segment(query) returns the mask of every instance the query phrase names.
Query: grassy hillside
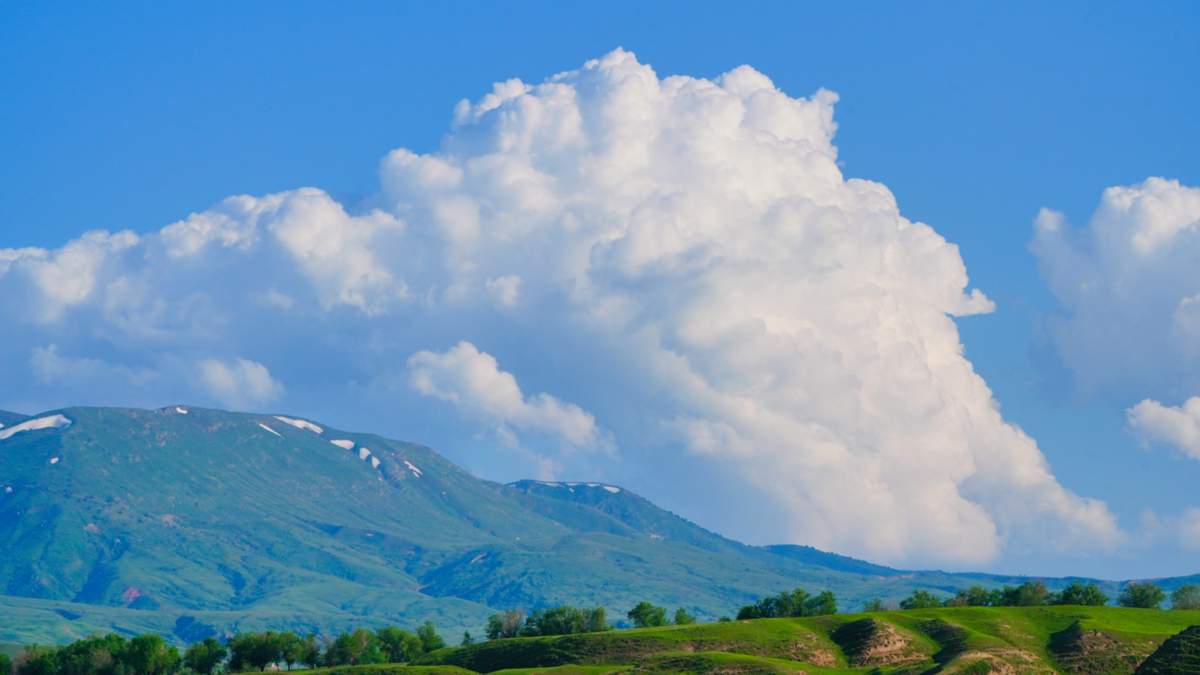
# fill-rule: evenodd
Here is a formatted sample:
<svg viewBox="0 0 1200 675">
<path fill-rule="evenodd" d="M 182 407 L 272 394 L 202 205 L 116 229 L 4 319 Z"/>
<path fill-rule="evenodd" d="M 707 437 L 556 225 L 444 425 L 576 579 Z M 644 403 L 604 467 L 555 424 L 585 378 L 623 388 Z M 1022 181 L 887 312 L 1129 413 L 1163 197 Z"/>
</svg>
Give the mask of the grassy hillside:
<svg viewBox="0 0 1200 675">
<path fill-rule="evenodd" d="M 1165 640 L 1200 622 L 1200 612 L 1144 610 L 1107 607 L 1009 607 L 1005 608 L 950 608 L 790 619 L 767 619 L 562 636 L 503 640 L 435 652 L 425 657 L 425 664 L 452 665 L 479 672 L 725 672 L 764 673 L 787 672 L 828 673 L 836 672 L 949 673 L 1133 673 Z M 1190 642 L 1174 651 L 1195 650 Z"/>
</svg>

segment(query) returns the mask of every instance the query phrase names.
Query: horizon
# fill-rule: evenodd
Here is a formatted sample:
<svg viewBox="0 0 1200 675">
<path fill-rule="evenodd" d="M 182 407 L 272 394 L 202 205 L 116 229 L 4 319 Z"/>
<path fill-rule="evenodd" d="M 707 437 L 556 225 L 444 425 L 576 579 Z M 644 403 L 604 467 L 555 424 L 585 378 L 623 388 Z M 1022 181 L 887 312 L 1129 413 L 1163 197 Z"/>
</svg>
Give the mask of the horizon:
<svg viewBox="0 0 1200 675">
<path fill-rule="evenodd" d="M 425 445 L 478 478 L 616 484 L 719 535 L 751 545 L 798 544 L 900 569 L 985 572 L 1042 578 L 1149 579 L 1200 574 L 1200 349 L 1200 163 L 1196 163 L 1200 9 L 1188 4 L 1099 5 L 761 7 L 740 14 L 676 3 L 616 5 L 605 13 L 575 4 L 360 4 L 353 13 L 306 3 L 233 9 L 138 6 L 50 8 L 15 3 L 0 13 L 0 84 L 19 95 L 0 105 L 0 312 L 0 380 L 0 408 L 31 415 L 67 407 L 270 409 Z"/>
</svg>

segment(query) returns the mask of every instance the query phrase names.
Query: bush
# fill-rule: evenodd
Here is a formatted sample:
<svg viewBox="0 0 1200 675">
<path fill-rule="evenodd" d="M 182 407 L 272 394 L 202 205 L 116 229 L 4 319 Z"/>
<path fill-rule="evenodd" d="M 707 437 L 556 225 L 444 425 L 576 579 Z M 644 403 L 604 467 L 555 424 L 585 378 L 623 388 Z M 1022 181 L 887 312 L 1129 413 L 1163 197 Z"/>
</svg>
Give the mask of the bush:
<svg viewBox="0 0 1200 675">
<path fill-rule="evenodd" d="M 690 625 L 696 623 L 696 618 L 685 610 L 685 609 L 681 607 L 676 610 L 674 617 L 674 624 L 679 625 Z"/>
<path fill-rule="evenodd" d="M 988 589 L 977 585 L 967 589 L 959 590 L 956 595 L 945 603 L 948 606 L 990 606 L 1000 601 L 1002 595 L 993 590 Z"/>
<path fill-rule="evenodd" d="M 1158 586 L 1151 582 L 1131 582 L 1122 590 L 1118 599 L 1118 603 L 1125 607 L 1155 609 L 1159 608 L 1166 597 L 1165 592 Z"/>
</svg>

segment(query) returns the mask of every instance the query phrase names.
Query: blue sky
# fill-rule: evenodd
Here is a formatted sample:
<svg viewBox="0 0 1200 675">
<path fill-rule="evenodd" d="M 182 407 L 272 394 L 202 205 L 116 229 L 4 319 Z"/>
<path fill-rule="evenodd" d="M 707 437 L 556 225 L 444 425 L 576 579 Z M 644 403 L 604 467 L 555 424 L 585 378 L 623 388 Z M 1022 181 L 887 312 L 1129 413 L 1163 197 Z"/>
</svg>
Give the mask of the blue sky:
<svg viewBox="0 0 1200 675">
<path fill-rule="evenodd" d="M 1148 508 L 1164 523 L 1200 503 L 1194 496 L 1200 461 L 1155 442 L 1144 448 L 1124 411 L 1148 397 L 1174 407 L 1200 392 L 1189 364 L 1178 375 L 1091 381 L 1079 369 L 1104 367 L 1063 358 L 1073 348 L 1052 327 L 1064 310 L 1029 249 L 1039 208 L 1053 208 L 1084 227 L 1107 187 L 1137 185 L 1152 175 L 1200 186 L 1200 127 L 1194 120 L 1200 105 L 1200 12 L 1193 3 L 763 3 L 744 6 L 686 3 L 519 3 L 357 3 L 347 12 L 326 3 L 261 3 L 214 12 L 200 6 L 137 4 L 68 6 L 10 2 L 0 14 L 0 199 L 0 247 L 57 247 L 93 228 L 150 233 L 237 194 L 261 195 L 307 186 L 319 187 L 354 214 L 378 203 L 380 159 L 395 147 L 428 154 L 439 149 L 459 100 L 478 100 L 495 83 L 515 77 L 532 84 L 624 46 L 659 74 L 711 78 L 748 63 L 791 97 L 809 97 L 821 87 L 836 91 L 837 161 L 846 176 L 875 180 L 891 189 L 905 218 L 926 223 L 958 247 L 971 283 L 995 302 L 997 311 L 956 320 L 966 356 L 993 391 L 1005 418 L 1033 436 L 1064 488 L 1103 501 L 1130 534 L 1143 530 Z M 517 343 L 586 341 L 577 334 L 531 337 L 491 317 L 474 319 L 469 336 L 454 319 L 429 319 L 431 365 L 446 367 L 460 338 L 497 359 L 527 393 L 547 392 L 596 416 L 596 444 L 616 446 L 624 461 L 559 459 L 564 471 L 598 470 L 724 533 L 759 541 L 772 538 L 769 529 L 740 529 L 736 518 L 797 513 L 777 502 L 725 518 L 706 502 L 736 499 L 737 489 L 712 484 L 720 469 L 698 460 L 694 480 L 666 486 L 650 477 L 681 462 L 670 452 L 633 456 L 624 449 L 639 432 L 612 420 L 622 409 L 595 391 L 610 386 L 604 368 L 537 364 Z M 19 328 L 0 342 L 6 361 L 26 363 L 34 346 L 144 374 L 182 358 L 235 366 L 238 356 L 268 365 L 286 393 L 241 400 L 245 407 L 274 406 L 428 442 L 481 473 L 505 480 L 526 474 L 543 459 L 490 453 L 499 440 L 478 430 L 461 411 L 439 409 L 378 420 L 378 410 L 323 398 L 314 384 L 333 373 L 279 376 L 280 366 L 265 361 L 269 340 L 235 354 L 206 346 L 140 363 L 138 342 L 80 337 L 107 330 L 87 316 L 66 315 L 56 325 Z M 1026 545 L 1003 546 L 987 561 L 903 552 L 892 561 L 1025 572 L 1141 576 L 1195 572 L 1195 550 L 1134 538 L 1111 550 L 1077 557 Z M 87 390 L 96 403 L 168 404 L 167 396 L 198 400 L 187 387 L 76 388 L 44 378 L 40 385 L 0 394 L 0 405 L 25 409 L 69 404 Z M 409 391 L 390 405 L 439 400 L 437 393 Z M 842 550 L 866 556 L 874 549 L 849 542 Z M 780 528 L 778 540 L 796 539 L 795 529 Z M 5 375 L 29 379 L 29 373 L 12 366 Z M 522 438 L 515 446 L 556 445 Z M 533 437 L 549 428 L 530 423 Z"/>
</svg>

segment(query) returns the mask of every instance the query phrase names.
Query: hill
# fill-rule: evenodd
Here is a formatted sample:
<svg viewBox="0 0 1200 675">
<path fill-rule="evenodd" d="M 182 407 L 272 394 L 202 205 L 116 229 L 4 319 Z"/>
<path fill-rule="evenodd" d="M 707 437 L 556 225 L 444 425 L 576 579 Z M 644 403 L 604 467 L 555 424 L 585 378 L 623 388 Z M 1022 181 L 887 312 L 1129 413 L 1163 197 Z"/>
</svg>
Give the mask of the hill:
<svg viewBox="0 0 1200 675">
<path fill-rule="evenodd" d="M 857 673 L 878 672 L 901 673 L 1085 673 L 1192 672 L 1177 670 L 1146 670 L 1170 659 L 1167 669 L 1195 658 L 1195 638 L 1200 612 L 1171 612 L 1104 607 L 1008 607 L 1004 608 L 950 608 L 790 619 L 766 619 L 552 637 L 510 639 L 439 651 L 426 656 L 420 663 L 457 666 L 478 672 L 586 672 Z"/>
<path fill-rule="evenodd" d="M 395 623 L 407 626 L 430 618 L 447 632 L 478 631 L 490 613 L 507 607 L 535 608 L 564 603 L 606 606 L 617 617 L 641 599 L 690 610 L 702 619 L 716 619 L 761 596 L 797 586 L 833 590 L 846 610 L 871 597 L 898 599 L 917 589 L 947 592 L 974 583 L 997 585 L 1007 578 L 897 570 L 800 546 L 751 547 L 710 532 L 620 487 L 606 484 L 526 481 L 503 485 L 476 478 L 426 447 L 285 415 L 235 413 L 185 406 L 158 409 L 72 408 L 12 418 L 0 432 L 0 625 L 0 642 L 58 642 L 101 630 L 161 632 L 182 641 L 233 631 L 278 628 L 325 632 Z"/>
</svg>

